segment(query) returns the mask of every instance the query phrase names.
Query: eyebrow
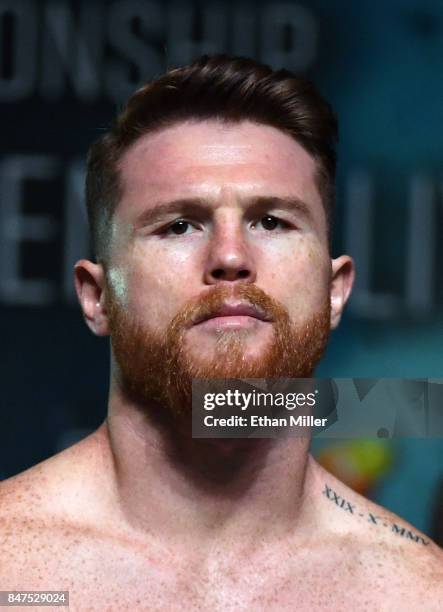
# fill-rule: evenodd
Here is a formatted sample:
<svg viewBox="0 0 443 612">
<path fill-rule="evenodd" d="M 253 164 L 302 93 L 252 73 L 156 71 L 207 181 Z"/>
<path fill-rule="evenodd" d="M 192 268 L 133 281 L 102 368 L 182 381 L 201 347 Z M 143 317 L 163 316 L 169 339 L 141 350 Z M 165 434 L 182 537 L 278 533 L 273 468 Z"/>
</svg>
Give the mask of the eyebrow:
<svg viewBox="0 0 443 612">
<path fill-rule="evenodd" d="M 207 219 L 211 217 L 214 207 L 210 200 L 199 198 L 182 198 L 167 202 L 160 202 L 156 203 L 148 209 L 144 211 L 136 218 L 135 227 L 138 228 L 153 224 L 164 220 L 174 214 L 187 215 L 198 215 Z M 313 222 L 314 220 L 311 207 L 306 202 L 295 196 L 288 197 L 270 196 L 257 196 L 243 201 L 243 207 L 251 214 L 259 214 L 270 208 L 276 208 L 288 211 L 304 218 L 309 221 Z"/>
</svg>

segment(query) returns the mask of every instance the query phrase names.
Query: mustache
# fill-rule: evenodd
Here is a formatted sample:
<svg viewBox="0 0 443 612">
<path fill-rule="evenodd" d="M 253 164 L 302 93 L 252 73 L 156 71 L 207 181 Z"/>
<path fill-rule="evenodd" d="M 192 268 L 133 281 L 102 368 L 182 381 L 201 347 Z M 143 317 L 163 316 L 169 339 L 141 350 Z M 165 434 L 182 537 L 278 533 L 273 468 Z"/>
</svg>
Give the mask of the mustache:
<svg viewBox="0 0 443 612">
<path fill-rule="evenodd" d="M 215 285 L 209 289 L 190 300 L 186 306 L 175 316 L 172 322 L 172 327 L 190 328 L 198 321 L 208 318 L 217 314 L 226 302 L 239 301 L 252 307 L 265 319 L 275 321 L 282 320 L 289 321 L 289 314 L 287 309 L 280 303 L 266 294 L 264 290 L 253 284 L 247 283 L 238 283 L 232 287 L 225 285 Z"/>
</svg>

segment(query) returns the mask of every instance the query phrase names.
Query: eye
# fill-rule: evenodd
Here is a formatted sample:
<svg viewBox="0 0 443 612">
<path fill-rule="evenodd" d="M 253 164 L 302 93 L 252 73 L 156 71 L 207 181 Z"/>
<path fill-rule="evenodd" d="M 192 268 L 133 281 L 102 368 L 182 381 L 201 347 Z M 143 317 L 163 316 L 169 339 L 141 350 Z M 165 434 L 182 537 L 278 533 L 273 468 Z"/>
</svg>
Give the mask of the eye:
<svg viewBox="0 0 443 612">
<path fill-rule="evenodd" d="M 275 229 L 279 223 L 282 228 L 289 227 L 289 224 L 282 220 L 272 215 L 264 215 L 259 221 L 262 225 L 267 231 L 271 231 Z M 255 224 L 253 226 L 255 229 Z"/>
<path fill-rule="evenodd" d="M 164 229 L 164 234 L 172 233 L 174 235 L 183 235 L 190 232 L 186 231 L 188 227 L 194 227 L 190 222 L 184 219 L 178 219 Z"/>
</svg>

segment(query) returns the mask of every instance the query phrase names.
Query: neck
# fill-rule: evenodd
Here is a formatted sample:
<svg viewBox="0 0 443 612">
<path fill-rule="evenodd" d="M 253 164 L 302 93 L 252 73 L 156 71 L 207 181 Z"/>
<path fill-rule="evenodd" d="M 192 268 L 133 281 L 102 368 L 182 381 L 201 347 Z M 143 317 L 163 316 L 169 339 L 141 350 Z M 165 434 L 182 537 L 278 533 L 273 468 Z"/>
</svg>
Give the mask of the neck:
<svg viewBox="0 0 443 612">
<path fill-rule="evenodd" d="M 113 385 L 111 389 L 108 418 L 103 429 L 113 457 L 114 477 L 119 504 L 129 525 L 138 531 L 172 536 L 185 533 L 188 540 L 202 542 L 241 534 L 242 541 L 249 536 L 253 541 L 259 533 L 263 538 L 282 536 L 299 528 L 301 532 L 312 517 L 305 513 L 307 494 L 313 483 L 313 461 L 309 454 L 309 440 L 305 438 L 218 440 L 193 439 L 189 433 L 179 433 L 154 416 L 155 410 L 142 409 L 127 398 L 117 386 Z"/>
</svg>

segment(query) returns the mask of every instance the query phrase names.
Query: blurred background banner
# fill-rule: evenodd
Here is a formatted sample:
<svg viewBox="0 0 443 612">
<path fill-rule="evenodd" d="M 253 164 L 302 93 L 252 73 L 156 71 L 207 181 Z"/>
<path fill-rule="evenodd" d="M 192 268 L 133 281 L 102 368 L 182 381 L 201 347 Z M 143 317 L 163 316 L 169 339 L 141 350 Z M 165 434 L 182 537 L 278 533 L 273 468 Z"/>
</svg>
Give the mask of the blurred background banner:
<svg viewBox="0 0 443 612">
<path fill-rule="evenodd" d="M 441 378 L 443 370 L 443 275 L 441 271 L 443 204 L 443 3 L 436 0 L 360 0 L 264 2 L 119 0 L 0 0 L 0 325 L 2 342 L 0 478 L 10 476 L 60 450 L 94 429 L 105 417 L 108 379 L 108 344 L 88 333 L 75 300 L 72 272 L 74 261 L 90 253 L 83 199 L 84 161 L 89 144 L 106 130 L 124 100 L 141 82 L 205 53 L 223 52 L 250 56 L 278 68 L 282 66 L 310 77 L 336 110 L 340 123 L 337 220 L 333 253 L 350 252 L 357 264 L 357 284 L 342 326 L 333 334 L 328 351 L 316 375 L 326 377 L 384 377 Z M 380 441 L 373 447 L 335 448 L 330 440 L 314 445 L 314 451 L 332 471 L 352 464 L 368 472 L 356 478 L 367 494 L 400 514 L 431 535 L 437 534 L 442 501 L 443 449 L 442 440 Z"/>
</svg>

